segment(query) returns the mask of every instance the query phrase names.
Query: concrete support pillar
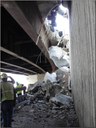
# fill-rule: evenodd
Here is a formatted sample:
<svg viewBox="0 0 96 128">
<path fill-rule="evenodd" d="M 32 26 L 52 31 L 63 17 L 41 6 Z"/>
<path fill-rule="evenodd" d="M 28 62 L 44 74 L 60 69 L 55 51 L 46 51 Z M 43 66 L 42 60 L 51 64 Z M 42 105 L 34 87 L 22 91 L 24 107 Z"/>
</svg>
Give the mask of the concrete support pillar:
<svg viewBox="0 0 96 128">
<path fill-rule="evenodd" d="M 95 52 L 96 48 L 95 47 L 95 0 L 74 0 L 72 1 L 71 26 L 70 24 L 71 28 L 71 73 L 72 85 L 72 89 L 74 96 L 75 105 L 77 114 L 78 115 L 81 127 L 96 127 L 96 87 L 95 64 Z"/>
</svg>

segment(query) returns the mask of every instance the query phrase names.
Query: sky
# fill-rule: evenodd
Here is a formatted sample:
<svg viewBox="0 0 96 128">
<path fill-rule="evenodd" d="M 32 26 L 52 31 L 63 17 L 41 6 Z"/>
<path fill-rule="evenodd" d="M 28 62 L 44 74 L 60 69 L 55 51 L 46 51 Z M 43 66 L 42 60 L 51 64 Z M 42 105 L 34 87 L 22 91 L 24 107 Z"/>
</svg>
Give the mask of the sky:
<svg viewBox="0 0 96 128">
<path fill-rule="evenodd" d="M 69 14 L 68 8 L 64 7 L 61 3 L 59 6 L 59 10 L 60 8 L 61 12 L 64 12 L 64 15 L 58 11 L 57 10 L 56 18 L 55 23 L 56 21 L 56 26 L 54 26 L 54 29 L 58 31 L 62 31 L 63 33 L 63 35 L 69 35 L 69 16 L 67 17 L 65 17 L 66 12 L 68 16 Z M 51 23 L 52 21 L 47 19 L 46 17 L 46 21 L 47 25 Z"/>
<path fill-rule="evenodd" d="M 57 23 L 56 29 L 60 31 L 64 31 L 63 32 L 64 35 L 69 34 L 69 18 L 67 18 L 58 13 L 57 12 L 56 19 L 56 25 Z M 65 8 L 61 3 L 59 7 L 63 12 L 68 14 L 69 13 L 67 8 Z"/>
</svg>

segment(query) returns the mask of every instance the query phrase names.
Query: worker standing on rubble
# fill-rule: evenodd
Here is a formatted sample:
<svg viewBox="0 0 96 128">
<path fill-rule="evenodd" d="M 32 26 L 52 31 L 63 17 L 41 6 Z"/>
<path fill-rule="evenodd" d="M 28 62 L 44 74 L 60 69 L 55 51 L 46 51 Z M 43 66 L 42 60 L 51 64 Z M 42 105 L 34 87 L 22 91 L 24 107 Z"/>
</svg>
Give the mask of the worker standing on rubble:
<svg viewBox="0 0 96 128">
<path fill-rule="evenodd" d="M 15 97 L 14 88 L 13 84 L 15 83 L 14 79 L 10 76 L 7 76 L 7 74 L 3 73 L 1 77 L 2 80 L 0 85 L 1 99 L 1 109 L 2 115 L 4 126 L 5 127 L 11 127 L 12 117 L 13 109 L 15 101 Z M 9 77 L 11 81 L 8 81 L 8 79 Z"/>
</svg>

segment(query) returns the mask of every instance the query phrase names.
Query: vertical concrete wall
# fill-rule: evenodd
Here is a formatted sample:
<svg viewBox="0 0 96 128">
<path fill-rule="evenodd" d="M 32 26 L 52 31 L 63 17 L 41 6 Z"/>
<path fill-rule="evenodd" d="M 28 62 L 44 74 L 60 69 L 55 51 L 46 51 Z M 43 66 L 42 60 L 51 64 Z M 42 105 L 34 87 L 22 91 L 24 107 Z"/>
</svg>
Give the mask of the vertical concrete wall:
<svg viewBox="0 0 96 128">
<path fill-rule="evenodd" d="M 72 1 L 71 24 L 71 66 L 71 70 L 72 88 L 74 96 L 75 105 L 76 109 L 79 119 L 81 127 L 92 127 L 96 128 L 96 89 L 95 64 L 95 0 L 74 0 Z"/>
</svg>

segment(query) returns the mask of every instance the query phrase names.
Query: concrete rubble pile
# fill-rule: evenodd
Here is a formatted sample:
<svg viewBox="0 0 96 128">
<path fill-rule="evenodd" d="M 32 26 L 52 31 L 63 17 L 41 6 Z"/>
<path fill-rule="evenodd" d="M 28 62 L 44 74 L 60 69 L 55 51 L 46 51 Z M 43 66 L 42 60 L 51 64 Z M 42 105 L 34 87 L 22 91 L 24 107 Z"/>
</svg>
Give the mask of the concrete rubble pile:
<svg viewBox="0 0 96 128">
<path fill-rule="evenodd" d="M 58 126 L 62 125 L 60 126 L 78 126 L 78 120 L 76 114 L 74 110 L 74 106 L 71 97 L 69 102 L 68 100 L 69 98 L 69 96 L 67 100 L 67 97 L 61 97 L 65 99 L 65 104 L 64 101 L 63 100 L 62 104 L 61 103 L 60 105 L 61 101 L 55 104 L 52 101 L 48 102 L 44 100 L 39 100 L 35 101 L 31 104 L 31 108 L 30 112 L 34 113 L 32 115 L 32 116 L 34 123 L 35 121 L 42 122 L 43 122 L 43 125 L 47 126 L 51 126 L 53 125 Z M 58 98 L 58 102 L 60 100 L 62 100 Z M 52 98 L 51 100 L 53 100 Z"/>
<path fill-rule="evenodd" d="M 46 81 L 39 81 L 34 84 L 30 84 L 28 88 L 27 98 L 26 103 L 27 104 L 23 106 L 22 109 L 19 109 L 18 115 L 15 116 L 15 120 L 17 120 L 16 124 L 14 121 L 14 127 L 28 127 L 32 125 L 32 127 L 37 127 L 44 128 L 67 127 L 78 127 L 79 125 L 78 119 L 75 110 L 73 100 L 71 94 L 68 89 L 68 74 L 65 73 L 59 69 L 55 72 L 56 74 L 56 80 L 55 82 L 51 82 L 48 78 Z M 19 119 L 18 121 L 18 117 L 19 115 Z M 19 122 L 21 121 L 22 123 Z M 55 76 L 54 74 L 53 76 Z"/>
<path fill-rule="evenodd" d="M 35 100 L 43 100 L 50 101 L 51 98 L 57 96 L 57 94 L 59 95 L 63 94 L 61 95 L 66 95 L 71 96 L 71 94 L 69 90 L 68 89 L 68 75 L 66 75 L 63 71 L 57 70 L 56 75 L 56 80 L 58 81 L 52 82 L 48 79 L 45 81 L 47 82 L 43 81 L 39 81 L 37 82 L 33 85 L 29 85 L 28 90 L 29 94 L 28 92 L 28 96 L 31 102 Z"/>
<path fill-rule="evenodd" d="M 64 51 L 64 49 L 60 47 L 56 46 L 51 46 L 50 48 L 49 46 L 48 54 L 49 52 L 50 59 L 52 59 L 55 65 L 59 68 L 66 66 L 66 67 L 70 67 L 70 58 L 68 54 L 68 52 Z"/>
<path fill-rule="evenodd" d="M 47 128 L 64 127 L 78 127 L 79 125 L 78 120 L 74 107 L 74 105 L 72 97 L 67 95 L 63 94 L 61 90 L 62 90 L 62 86 L 56 82 L 53 83 L 48 80 L 46 81 L 48 82 L 40 81 L 36 82 L 34 85 L 30 85 L 29 89 L 28 90 L 27 101 L 27 105 L 26 105 L 17 113 L 21 115 L 15 116 L 15 120 L 17 120 L 17 122 L 13 124 L 15 128 L 16 127 L 18 126 L 21 127 L 29 127 L 29 125 L 33 127 L 38 127 L 38 126 L 41 128 Z M 21 117 L 19 121 L 18 119 L 18 116 Z M 19 122 L 21 121 L 22 123 Z M 39 125 L 37 126 L 35 125 Z"/>
<path fill-rule="evenodd" d="M 25 106 L 19 111 L 17 116 L 15 116 L 16 123 L 15 121 L 13 125 L 14 127 L 18 127 L 18 126 L 23 128 L 33 126 L 31 127 L 38 128 L 38 125 L 41 128 L 48 128 L 65 127 L 79 127 L 78 119 L 75 112 L 74 107 L 74 106 L 73 102 L 71 98 L 70 99 L 68 95 L 66 98 L 66 96 L 62 94 L 63 95 L 59 95 L 62 97 L 58 97 L 58 100 L 58 101 L 62 99 L 59 99 L 60 98 L 64 98 L 63 101 L 62 103 L 62 101 L 55 104 L 55 102 L 51 101 L 54 99 L 52 99 L 48 102 L 45 100 L 35 100 L 31 103 L 30 104 Z M 19 115 L 19 119 L 18 121 L 18 117 Z M 64 102 L 65 100 L 65 104 Z M 57 96 L 56 97 L 57 99 Z"/>
</svg>

